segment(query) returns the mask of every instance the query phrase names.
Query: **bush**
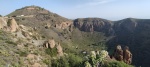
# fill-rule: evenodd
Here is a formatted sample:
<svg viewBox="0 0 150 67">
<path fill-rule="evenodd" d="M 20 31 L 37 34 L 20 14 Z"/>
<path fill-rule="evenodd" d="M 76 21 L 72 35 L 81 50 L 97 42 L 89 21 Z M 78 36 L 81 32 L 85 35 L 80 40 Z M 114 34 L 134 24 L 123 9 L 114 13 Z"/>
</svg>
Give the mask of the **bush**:
<svg viewBox="0 0 150 67">
<path fill-rule="evenodd" d="M 21 56 L 27 57 L 26 56 L 29 54 L 25 51 L 24 51 L 15 52 Z"/>
<path fill-rule="evenodd" d="M 47 48 L 46 50 L 45 48 L 45 52 L 49 55 L 52 56 L 52 57 L 57 55 L 57 49 L 55 48 Z"/>
<path fill-rule="evenodd" d="M 50 61 L 52 62 L 52 66 L 55 67 L 70 67 L 68 61 L 68 59 L 64 57 L 59 58 L 61 59 L 57 59 Z"/>
<path fill-rule="evenodd" d="M 134 66 L 126 64 L 126 63 L 118 61 L 114 61 L 104 64 L 104 67 L 134 67 Z"/>
<path fill-rule="evenodd" d="M 70 66 L 73 67 L 78 67 L 82 65 L 83 59 L 82 58 L 78 56 L 73 54 L 69 54 L 69 58 L 68 56 L 69 61 L 68 61 Z"/>
<path fill-rule="evenodd" d="M 43 62 L 44 63 L 49 66 L 51 66 L 51 60 L 50 59 L 47 59 L 43 60 Z"/>
<path fill-rule="evenodd" d="M 4 42 L 6 42 L 6 43 L 10 44 L 17 45 L 15 42 L 8 40 Z"/>
<path fill-rule="evenodd" d="M 55 59 L 51 60 L 51 66 L 56 67 L 83 67 L 82 61 L 83 62 L 82 58 L 76 55 L 72 54 L 68 54 L 68 56 L 60 57 L 60 59 Z"/>
</svg>

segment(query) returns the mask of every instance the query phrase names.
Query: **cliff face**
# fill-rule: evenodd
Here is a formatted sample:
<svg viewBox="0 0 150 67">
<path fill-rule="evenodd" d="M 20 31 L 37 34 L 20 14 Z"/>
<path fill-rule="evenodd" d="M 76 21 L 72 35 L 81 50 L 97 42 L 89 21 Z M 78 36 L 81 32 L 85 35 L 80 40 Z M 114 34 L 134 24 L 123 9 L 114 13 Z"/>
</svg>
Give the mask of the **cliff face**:
<svg viewBox="0 0 150 67">
<path fill-rule="evenodd" d="M 113 31 L 114 32 L 112 28 L 112 22 L 104 19 L 98 18 L 78 18 L 80 19 L 75 19 L 74 22 L 74 26 L 78 28 L 82 31 L 89 32 L 94 32 L 94 31 L 106 33 L 104 34 L 108 35 L 113 35 Z"/>
</svg>

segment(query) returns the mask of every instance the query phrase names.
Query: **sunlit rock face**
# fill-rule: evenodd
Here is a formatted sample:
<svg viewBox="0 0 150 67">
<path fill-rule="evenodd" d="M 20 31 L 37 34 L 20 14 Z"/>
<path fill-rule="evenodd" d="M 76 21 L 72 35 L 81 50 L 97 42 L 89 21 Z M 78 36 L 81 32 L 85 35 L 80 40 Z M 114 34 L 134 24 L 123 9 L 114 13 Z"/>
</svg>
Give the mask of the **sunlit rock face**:
<svg viewBox="0 0 150 67">
<path fill-rule="evenodd" d="M 89 32 L 97 31 L 98 32 L 102 32 L 106 34 L 110 34 L 108 35 L 113 34 L 114 34 L 113 31 L 114 33 L 112 26 L 112 22 L 111 21 L 99 18 L 78 18 L 80 19 L 75 19 L 74 22 L 74 26 L 78 28 L 82 31 Z"/>
<path fill-rule="evenodd" d="M 7 22 L 5 18 L 1 17 L 0 18 L 0 29 L 3 29 L 6 25 L 7 27 Z"/>
</svg>

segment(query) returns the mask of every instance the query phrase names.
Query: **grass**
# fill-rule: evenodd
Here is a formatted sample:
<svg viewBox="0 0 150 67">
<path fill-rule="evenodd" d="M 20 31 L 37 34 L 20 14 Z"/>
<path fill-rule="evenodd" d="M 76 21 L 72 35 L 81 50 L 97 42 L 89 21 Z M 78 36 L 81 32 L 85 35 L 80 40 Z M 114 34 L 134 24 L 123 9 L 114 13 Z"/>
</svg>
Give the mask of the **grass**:
<svg viewBox="0 0 150 67">
<path fill-rule="evenodd" d="M 55 48 L 47 48 L 46 50 L 45 48 L 45 53 L 53 57 L 57 55 L 57 49 Z"/>
<path fill-rule="evenodd" d="M 108 63 L 103 66 L 105 67 L 134 67 L 134 66 L 126 64 L 126 63 L 119 61 L 111 61 L 113 62 L 108 62 Z"/>
</svg>

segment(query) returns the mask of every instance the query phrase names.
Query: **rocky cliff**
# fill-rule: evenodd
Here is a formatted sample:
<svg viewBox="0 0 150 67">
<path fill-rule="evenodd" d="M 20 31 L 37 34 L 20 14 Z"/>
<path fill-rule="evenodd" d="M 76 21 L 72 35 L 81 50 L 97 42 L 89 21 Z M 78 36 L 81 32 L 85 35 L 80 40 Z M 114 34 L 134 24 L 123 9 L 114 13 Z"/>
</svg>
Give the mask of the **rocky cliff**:
<svg viewBox="0 0 150 67">
<path fill-rule="evenodd" d="M 112 27 L 113 25 L 112 21 L 107 20 L 99 18 L 78 18 L 80 19 L 75 19 L 74 22 L 74 26 L 78 28 L 82 31 L 89 32 L 94 32 L 94 31 L 106 33 L 104 34 L 108 35 L 113 35 L 114 33 L 114 31 Z"/>
</svg>

